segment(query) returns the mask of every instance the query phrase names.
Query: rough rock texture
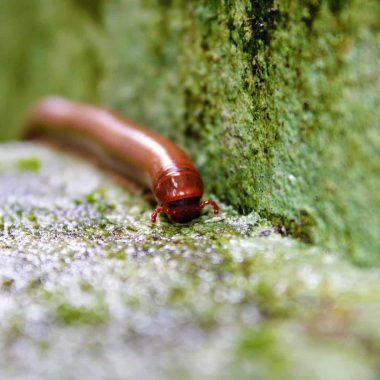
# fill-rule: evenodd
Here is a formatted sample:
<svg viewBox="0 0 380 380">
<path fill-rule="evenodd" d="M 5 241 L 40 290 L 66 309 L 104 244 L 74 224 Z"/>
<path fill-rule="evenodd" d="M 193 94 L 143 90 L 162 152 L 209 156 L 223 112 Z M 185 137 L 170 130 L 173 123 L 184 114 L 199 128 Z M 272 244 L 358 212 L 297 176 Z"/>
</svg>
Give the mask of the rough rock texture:
<svg viewBox="0 0 380 380">
<path fill-rule="evenodd" d="M 202 167 L 215 192 L 243 211 L 254 210 L 276 223 L 285 225 L 288 231 L 305 241 L 318 243 L 341 249 L 354 260 L 362 263 L 378 261 L 380 249 L 380 110 L 380 13 L 379 2 L 367 1 L 364 7 L 362 1 L 341 2 L 335 1 L 246 1 L 200 6 L 193 11 L 185 32 L 185 65 L 181 69 L 184 80 L 186 133 L 192 136 L 199 136 L 205 161 Z"/>
<path fill-rule="evenodd" d="M 41 96 L 53 93 L 117 108 L 129 116 L 182 142 L 191 152 L 207 179 L 207 188 L 244 213 L 254 210 L 303 240 L 339 250 L 356 262 L 363 264 L 378 263 L 380 247 L 380 130 L 380 6 L 378 1 L 340 0 L 275 1 L 259 0 L 218 1 L 100 0 L 1 0 L 0 5 L 0 40 L 1 134 L 3 138 L 14 136 L 28 106 Z"/>
<path fill-rule="evenodd" d="M 380 308 L 379 271 L 357 267 L 332 252 L 321 251 L 280 235 L 267 223 L 254 214 L 239 216 L 230 208 L 224 206 L 220 216 L 204 215 L 198 220 L 183 226 L 169 224 L 162 218 L 155 227 L 149 220 L 151 208 L 141 197 L 130 195 L 93 167 L 71 156 L 29 144 L 6 144 L 0 148 L 0 379 L 203 379 L 376 380 L 379 374 L 380 330 L 378 319 Z"/>
</svg>

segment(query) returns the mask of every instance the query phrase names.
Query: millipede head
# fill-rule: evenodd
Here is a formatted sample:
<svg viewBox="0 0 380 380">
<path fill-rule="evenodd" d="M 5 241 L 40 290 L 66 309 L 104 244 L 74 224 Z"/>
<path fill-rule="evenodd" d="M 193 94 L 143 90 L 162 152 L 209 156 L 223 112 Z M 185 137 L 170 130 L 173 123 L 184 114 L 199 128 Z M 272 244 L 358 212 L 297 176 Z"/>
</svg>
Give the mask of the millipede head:
<svg viewBox="0 0 380 380">
<path fill-rule="evenodd" d="M 199 197 L 194 197 L 192 198 L 187 198 L 170 202 L 163 206 L 158 206 L 152 214 L 151 219 L 152 223 L 155 223 L 159 214 L 162 213 L 166 215 L 170 221 L 181 223 L 185 223 L 199 217 L 201 211 L 205 206 L 210 205 L 214 208 L 214 214 L 218 214 L 219 208 L 215 201 L 209 200 L 201 202 Z"/>
</svg>

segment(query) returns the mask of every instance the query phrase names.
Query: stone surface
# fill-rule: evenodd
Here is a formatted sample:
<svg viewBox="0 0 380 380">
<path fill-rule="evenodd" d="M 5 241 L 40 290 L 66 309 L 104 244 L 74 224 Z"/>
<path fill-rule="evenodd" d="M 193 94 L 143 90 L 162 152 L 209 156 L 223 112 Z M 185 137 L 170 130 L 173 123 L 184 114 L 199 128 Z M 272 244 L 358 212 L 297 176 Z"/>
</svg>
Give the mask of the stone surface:
<svg viewBox="0 0 380 380">
<path fill-rule="evenodd" d="M 140 196 L 131 195 L 89 164 L 74 157 L 32 144 L 2 144 L 0 151 L 0 377 L 6 379 L 124 379 L 128 378 L 161 379 L 250 379 L 255 378 L 272 379 L 371 380 L 379 377 L 380 330 L 378 320 L 380 305 L 380 271 L 355 267 L 337 253 L 310 247 L 290 238 L 281 236 L 271 225 L 254 214 L 240 216 L 225 204 L 219 217 L 206 213 L 199 219 L 184 226 L 169 224 L 162 217 L 156 226 L 150 223 L 151 206 Z"/>
</svg>

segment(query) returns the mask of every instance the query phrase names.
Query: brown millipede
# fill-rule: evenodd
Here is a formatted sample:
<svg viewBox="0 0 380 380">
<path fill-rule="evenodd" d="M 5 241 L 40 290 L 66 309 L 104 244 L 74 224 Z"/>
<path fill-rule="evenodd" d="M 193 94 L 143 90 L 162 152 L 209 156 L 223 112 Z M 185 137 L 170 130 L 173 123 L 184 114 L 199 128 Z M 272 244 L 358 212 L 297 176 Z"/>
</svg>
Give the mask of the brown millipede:
<svg viewBox="0 0 380 380">
<path fill-rule="evenodd" d="M 90 105 L 81 104 L 60 98 L 51 97 L 44 99 L 34 106 L 27 117 L 23 137 L 28 138 L 36 138 L 46 136 L 62 139 L 68 139 L 75 142 L 79 141 L 91 144 L 113 161 L 117 163 L 116 169 L 151 190 L 158 204 L 151 216 L 152 223 L 156 222 L 157 216 L 161 213 L 166 214 L 169 220 L 176 222 L 187 222 L 199 216 L 201 210 L 207 205 L 212 205 L 215 215 L 219 211 L 218 206 L 214 200 L 201 201 L 203 186 L 201 176 L 184 151 L 172 142 L 155 132 L 144 128 L 111 111 Z"/>
</svg>

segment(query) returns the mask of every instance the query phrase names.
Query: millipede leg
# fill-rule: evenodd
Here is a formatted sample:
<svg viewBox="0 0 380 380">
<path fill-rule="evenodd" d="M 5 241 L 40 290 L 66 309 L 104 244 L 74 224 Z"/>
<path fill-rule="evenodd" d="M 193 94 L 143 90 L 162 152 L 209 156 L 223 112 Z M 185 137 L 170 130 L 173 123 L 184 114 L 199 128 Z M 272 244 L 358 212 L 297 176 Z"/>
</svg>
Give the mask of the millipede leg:
<svg viewBox="0 0 380 380">
<path fill-rule="evenodd" d="M 202 201 L 199 206 L 200 209 L 203 209 L 205 206 L 210 205 L 213 207 L 214 213 L 215 215 L 219 213 L 219 207 L 215 201 L 211 200 L 206 200 L 208 201 Z"/>
</svg>

